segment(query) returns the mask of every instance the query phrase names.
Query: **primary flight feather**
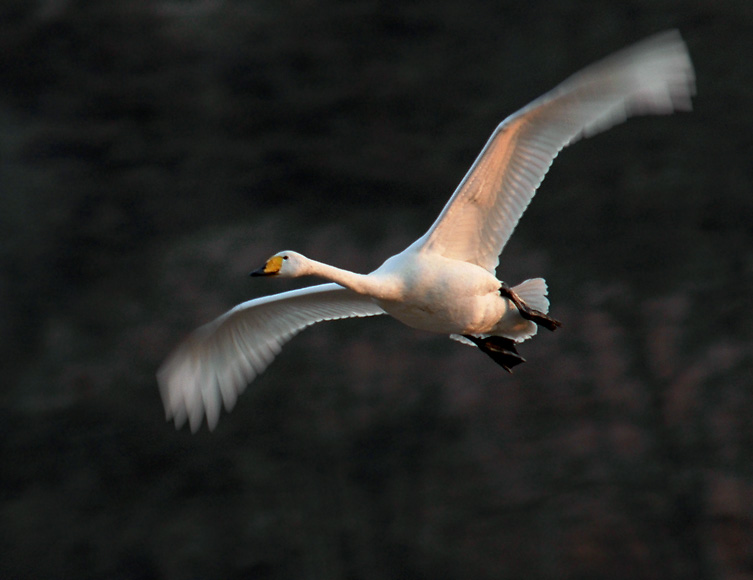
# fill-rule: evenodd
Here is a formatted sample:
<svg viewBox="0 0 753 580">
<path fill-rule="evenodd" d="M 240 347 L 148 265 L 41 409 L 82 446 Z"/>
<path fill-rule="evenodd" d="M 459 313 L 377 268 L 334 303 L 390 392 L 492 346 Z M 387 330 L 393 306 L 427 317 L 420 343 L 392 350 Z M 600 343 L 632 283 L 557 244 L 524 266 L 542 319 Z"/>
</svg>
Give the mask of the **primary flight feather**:
<svg viewBox="0 0 753 580">
<path fill-rule="evenodd" d="M 561 323 L 548 315 L 547 286 L 539 277 L 511 288 L 494 276 L 500 254 L 559 150 L 581 137 L 587 137 L 637 114 L 667 114 L 677 110 L 689 110 L 694 89 L 694 70 L 685 45 L 677 31 L 667 31 L 621 51 L 577 73 L 500 124 L 432 226 L 425 235 L 370 274 L 356 274 L 286 251 L 277 253 L 251 275 L 287 277 L 314 275 L 331 282 L 244 302 L 192 334 L 168 358 L 157 373 L 167 417 L 179 427 L 187 420 L 195 432 L 205 417 L 210 430 L 215 427 L 223 406 L 229 412 L 248 383 L 263 372 L 284 344 L 304 328 L 321 321 L 388 314 L 410 326 L 443 334 L 477 347 L 507 370 L 524 361 L 514 346 L 535 334 L 539 325 L 554 331 Z"/>
</svg>

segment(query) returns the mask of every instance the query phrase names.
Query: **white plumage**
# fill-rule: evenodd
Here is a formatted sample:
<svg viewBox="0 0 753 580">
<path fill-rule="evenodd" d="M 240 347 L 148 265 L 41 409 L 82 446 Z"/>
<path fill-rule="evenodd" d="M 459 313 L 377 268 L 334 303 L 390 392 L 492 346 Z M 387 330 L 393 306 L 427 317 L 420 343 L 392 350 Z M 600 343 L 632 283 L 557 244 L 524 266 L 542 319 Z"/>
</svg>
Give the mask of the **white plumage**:
<svg viewBox="0 0 753 580">
<path fill-rule="evenodd" d="M 560 324 L 548 315 L 547 287 L 543 279 L 533 279 L 509 289 L 494 276 L 500 254 L 560 149 L 583 136 L 589 136 L 637 114 L 666 114 L 678 110 L 689 110 L 694 89 L 694 71 L 685 46 L 677 30 L 659 34 L 588 67 L 501 122 L 439 216 L 424 236 L 369 275 L 357 274 L 314 261 L 294 252 L 281 252 L 269 259 L 256 275 L 291 277 L 314 275 L 332 282 L 257 299 L 240 304 L 213 322 L 198 329 L 173 352 L 157 373 L 168 420 L 173 419 L 179 428 L 187 418 L 193 432 L 199 428 L 205 416 L 210 430 L 216 425 L 223 405 L 229 412 L 248 383 L 267 368 L 284 343 L 306 327 L 321 321 L 388 314 L 412 327 L 445 334 L 481 349 L 508 370 L 523 361 L 513 345 L 534 335 L 539 324 L 552 330 Z"/>
</svg>

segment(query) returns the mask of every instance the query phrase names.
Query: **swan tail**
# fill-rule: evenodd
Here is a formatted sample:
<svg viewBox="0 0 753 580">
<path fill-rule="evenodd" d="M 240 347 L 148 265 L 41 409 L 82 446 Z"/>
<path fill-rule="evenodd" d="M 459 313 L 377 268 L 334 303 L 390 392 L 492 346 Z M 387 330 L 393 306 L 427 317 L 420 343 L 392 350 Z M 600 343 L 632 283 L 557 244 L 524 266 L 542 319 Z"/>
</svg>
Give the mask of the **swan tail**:
<svg viewBox="0 0 753 580">
<path fill-rule="evenodd" d="M 521 311 L 521 315 L 525 320 L 514 328 L 497 329 L 497 332 L 502 332 L 508 336 L 488 335 L 451 334 L 450 338 L 467 345 L 476 347 L 509 372 L 512 373 L 512 368 L 527 361 L 517 352 L 516 344 L 526 340 L 536 334 L 539 323 L 553 331 L 562 324 L 546 315 L 549 309 L 549 301 L 547 297 L 547 286 L 544 278 L 533 278 L 525 281 L 512 288 L 503 284 L 500 292 L 503 296 L 510 297 Z"/>
<path fill-rule="evenodd" d="M 548 289 L 546 282 L 543 278 L 533 278 L 525 281 L 511 288 L 526 305 L 545 314 L 549 311 L 550 302 L 547 297 Z"/>
</svg>

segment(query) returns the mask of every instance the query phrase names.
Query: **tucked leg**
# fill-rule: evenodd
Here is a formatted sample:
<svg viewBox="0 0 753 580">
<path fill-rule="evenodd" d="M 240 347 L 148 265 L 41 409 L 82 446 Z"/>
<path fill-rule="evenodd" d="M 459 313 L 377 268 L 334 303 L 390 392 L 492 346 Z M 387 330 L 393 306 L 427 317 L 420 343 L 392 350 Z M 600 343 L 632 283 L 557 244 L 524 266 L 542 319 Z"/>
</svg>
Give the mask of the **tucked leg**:
<svg viewBox="0 0 753 580">
<path fill-rule="evenodd" d="M 507 371 L 511 373 L 513 367 L 525 362 L 524 358 L 518 354 L 514 341 L 505 337 L 492 336 L 481 338 L 470 335 L 462 335 L 466 338 L 476 344 L 479 349 L 486 354 Z"/>
<path fill-rule="evenodd" d="M 536 309 L 531 308 L 519 297 L 515 291 L 503 282 L 499 291 L 501 296 L 508 299 L 513 302 L 522 317 L 548 329 L 548 330 L 553 331 L 562 326 L 561 322 Z"/>
</svg>

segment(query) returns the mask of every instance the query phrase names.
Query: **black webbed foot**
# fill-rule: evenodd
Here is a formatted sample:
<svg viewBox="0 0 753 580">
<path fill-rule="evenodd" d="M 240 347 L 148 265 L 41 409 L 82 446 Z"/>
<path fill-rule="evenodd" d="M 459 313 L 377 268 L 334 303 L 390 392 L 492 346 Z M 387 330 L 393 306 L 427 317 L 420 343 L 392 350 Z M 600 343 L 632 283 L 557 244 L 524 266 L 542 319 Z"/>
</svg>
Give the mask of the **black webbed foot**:
<svg viewBox="0 0 753 580">
<path fill-rule="evenodd" d="M 540 311 L 530 307 L 519 297 L 515 291 L 506 284 L 503 283 L 499 291 L 501 296 L 508 299 L 513 302 L 522 317 L 548 329 L 548 330 L 553 331 L 562 326 L 561 322 Z"/>
<path fill-rule="evenodd" d="M 470 335 L 462 335 L 467 339 L 473 342 L 480 350 L 486 354 L 507 371 L 512 373 L 512 368 L 526 361 L 523 357 L 518 354 L 514 341 L 507 338 L 495 336 L 490 336 L 482 338 Z"/>
</svg>

